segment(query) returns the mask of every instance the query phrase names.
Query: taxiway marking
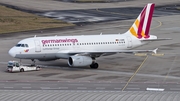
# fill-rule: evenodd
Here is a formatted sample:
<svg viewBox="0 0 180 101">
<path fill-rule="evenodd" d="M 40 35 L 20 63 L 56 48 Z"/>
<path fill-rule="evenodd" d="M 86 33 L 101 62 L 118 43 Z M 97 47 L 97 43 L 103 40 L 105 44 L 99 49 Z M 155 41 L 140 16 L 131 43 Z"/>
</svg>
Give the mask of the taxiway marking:
<svg viewBox="0 0 180 101">
<path fill-rule="evenodd" d="M 143 65 L 148 58 L 148 56 L 146 56 L 146 58 L 144 60 L 135 72 L 131 77 L 123 88 L 122 91 L 125 91 L 123 90 L 127 87 L 129 83 L 137 73 Z"/>
<path fill-rule="evenodd" d="M 170 71 L 171 71 L 174 64 L 177 58 L 177 57 L 176 55 L 171 66 L 169 69 L 168 73 L 167 74 L 164 79 L 164 83 L 165 82 L 169 75 Z"/>
</svg>

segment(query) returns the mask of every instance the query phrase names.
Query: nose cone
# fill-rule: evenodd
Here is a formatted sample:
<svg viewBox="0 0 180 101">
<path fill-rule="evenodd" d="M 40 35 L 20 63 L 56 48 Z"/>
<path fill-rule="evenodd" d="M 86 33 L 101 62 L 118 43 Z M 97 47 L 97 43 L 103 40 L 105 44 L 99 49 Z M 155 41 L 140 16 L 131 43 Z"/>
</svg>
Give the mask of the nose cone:
<svg viewBox="0 0 180 101">
<path fill-rule="evenodd" d="M 9 53 L 10 56 L 15 57 L 16 55 L 15 49 L 13 48 L 11 48 L 8 53 Z"/>
</svg>

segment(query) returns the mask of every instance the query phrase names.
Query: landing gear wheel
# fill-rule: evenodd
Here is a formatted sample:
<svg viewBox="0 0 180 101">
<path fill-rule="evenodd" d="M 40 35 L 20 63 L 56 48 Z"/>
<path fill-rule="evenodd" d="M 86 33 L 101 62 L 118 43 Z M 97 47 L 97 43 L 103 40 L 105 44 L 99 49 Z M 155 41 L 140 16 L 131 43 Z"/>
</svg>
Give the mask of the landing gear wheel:
<svg viewBox="0 0 180 101">
<path fill-rule="evenodd" d="M 99 63 L 94 63 L 89 66 L 93 69 L 97 69 L 99 65 L 97 64 Z"/>
<path fill-rule="evenodd" d="M 24 69 L 22 68 L 21 67 L 20 72 L 24 72 Z"/>
</svg>

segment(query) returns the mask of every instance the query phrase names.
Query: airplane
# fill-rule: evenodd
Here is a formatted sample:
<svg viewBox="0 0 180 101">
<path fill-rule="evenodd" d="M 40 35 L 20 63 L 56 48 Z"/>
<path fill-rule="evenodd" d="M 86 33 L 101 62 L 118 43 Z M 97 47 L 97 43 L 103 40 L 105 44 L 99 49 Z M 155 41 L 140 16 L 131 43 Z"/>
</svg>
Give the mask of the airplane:
<svg viewBox="0 0 180 101">
<path fill-rule="evenodd" d="M 99 66 L 97 62 L 96 63 L 96 58 L 103 56 L 112 55 L 118 53 L 133 53 L 152 52 L 156 53 L 157 49 L 157 48 L 153 50 L 134 50 L 134 48 L 141 46 L 153 41 L 166 40 L 170 39 L 168 38 L 158 38 L 154 35 L 150 35 L 149 32 L 153 14 L 155 4 L 153 3 L 148 3 L 141 12 L 133 24 L 128 31 L 123 34 L 108 34 L 104 35 L 100 34 L 101 35 L 88 35 L 66 36 L 59 36 L 37 37 L 27 38 L 18 42 L 18 44 L 13 47 L 9 50 L 9 53 L 12 57 L 22 59 L 31 59 L 35 64 L 35 60 L 44 61 L 48 61 L 60 59 L 67 59 L 68 61 L 68 65 L 72 67 L 89 66 L 94 69 L 97 69 Z"/>
</svg>

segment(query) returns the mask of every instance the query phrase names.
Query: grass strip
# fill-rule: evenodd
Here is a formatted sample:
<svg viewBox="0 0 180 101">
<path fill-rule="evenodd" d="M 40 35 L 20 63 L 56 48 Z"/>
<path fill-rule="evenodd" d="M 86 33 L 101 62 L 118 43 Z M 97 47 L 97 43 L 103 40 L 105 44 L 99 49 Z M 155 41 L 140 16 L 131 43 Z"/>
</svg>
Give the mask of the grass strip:
<svg viewBox="0 0 180 101">
<path fill-rule="evenodd" d="M 5 7 L 6 6 L 0 6 L 0 34 L 5 33 L 17 32 L 24 31 L 36 30 L 43 29 L 52 28 L 65 27 L 70 26 L 74 26 L 74 24 L 69 23 L 58 20 L 53 19 L 39 16 L 32 14 L 20 11 Z"/>
</svg>

